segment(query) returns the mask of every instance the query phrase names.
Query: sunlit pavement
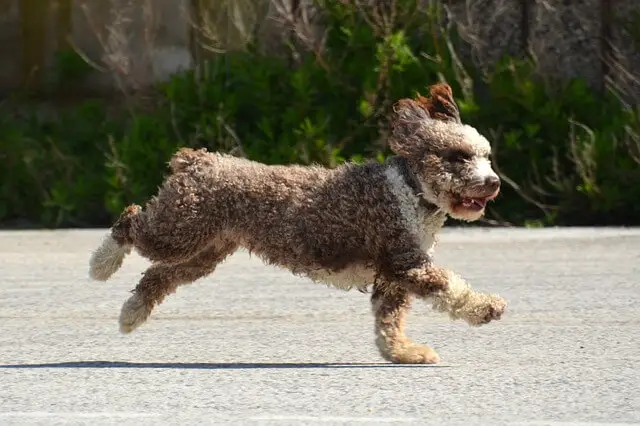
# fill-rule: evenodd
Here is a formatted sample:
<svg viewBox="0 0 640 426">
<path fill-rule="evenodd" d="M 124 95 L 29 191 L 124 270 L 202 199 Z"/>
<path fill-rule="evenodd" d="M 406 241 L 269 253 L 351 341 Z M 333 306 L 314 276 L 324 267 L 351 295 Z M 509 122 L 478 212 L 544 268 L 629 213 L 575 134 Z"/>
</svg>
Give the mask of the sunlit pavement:
<svg viewBox="0 0 640 426">
<path fill-rule="evenodd" d="M 640 423 L 640 230 L 598 229 L 498 230 L 446 228 L 436 253 L 436 261 L 461 273 L 478 290 L 499 293 L 510 302 L 503 320 L 475 329 L 431 311 L 424 303 L 416 303 L 408 321 L 408 335 L 418 342 L 431 344 L 443 360 L 439 366 L 396 366 L 382 361 L 374 347 L 372 318 L 367 294 L 331 289 L 261 263 L 243 252 L 234 255 L 212 276 L 178 290 L 156 309 L 148 322 L 129 336 L 118 333 L 118 312 L 148 263 L 134 254 L 109 283 L 88 280 L 88 257 L 107 231 L 0 231 L 0 425 L 52 424 L 123 425 L 196 424 L 426 424 L 535 425 Z"/>
</svg>

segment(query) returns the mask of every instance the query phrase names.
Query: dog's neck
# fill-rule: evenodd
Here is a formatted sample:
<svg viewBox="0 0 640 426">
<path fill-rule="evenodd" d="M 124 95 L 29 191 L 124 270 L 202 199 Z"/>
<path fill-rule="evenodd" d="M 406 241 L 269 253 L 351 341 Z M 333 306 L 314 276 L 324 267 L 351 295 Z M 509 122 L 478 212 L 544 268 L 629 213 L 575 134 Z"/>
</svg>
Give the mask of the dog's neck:
<svg viewBox="0 0 640 426">
<path fill-rule="evenodd" d="M 422 186 L 416 175 L 412 170 L 409 162 L 406 158 L 399 156 L 395 156 L 391 158 L 390 162 L 397 167 L 399 171 L 406 183 L 413 191 L 415 196 L 418 197 L 420 206 L 425 209 L 430 213 L 436 213 L 440 210 L 439 207 L 424 198 Z"/>
</svg>

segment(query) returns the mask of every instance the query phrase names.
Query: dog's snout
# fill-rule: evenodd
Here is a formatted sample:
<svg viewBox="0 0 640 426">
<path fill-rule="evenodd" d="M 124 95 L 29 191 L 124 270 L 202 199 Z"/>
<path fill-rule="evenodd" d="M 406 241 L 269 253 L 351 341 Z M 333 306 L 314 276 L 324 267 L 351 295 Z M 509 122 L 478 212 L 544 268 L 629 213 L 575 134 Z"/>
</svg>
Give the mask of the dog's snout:
<svg viewBox="0 0 640 426">
<path fill-rule="evenodd" d="M 485 184 L 486 186 L 497 190 L 500 186 L 501 182 L 498 176 L 496 175 L 490 175 L 485 178 Z"/>
</svg>

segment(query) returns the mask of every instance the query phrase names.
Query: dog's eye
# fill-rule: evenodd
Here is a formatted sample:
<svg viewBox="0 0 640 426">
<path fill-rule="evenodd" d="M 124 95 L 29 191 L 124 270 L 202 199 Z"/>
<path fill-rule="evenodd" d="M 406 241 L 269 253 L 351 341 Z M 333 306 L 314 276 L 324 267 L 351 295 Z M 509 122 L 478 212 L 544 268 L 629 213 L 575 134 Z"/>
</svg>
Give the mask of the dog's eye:
<svg viewBox="0 0 640 426">
<path fill-rule="evenodd" d="M 471 159 L 472 155 L 467 151 L 455 149 L 454 150 L 450 150 L 446 153 L 446 157 L 448 161 L 457 163 L 467 161 Z"/>
</svg>

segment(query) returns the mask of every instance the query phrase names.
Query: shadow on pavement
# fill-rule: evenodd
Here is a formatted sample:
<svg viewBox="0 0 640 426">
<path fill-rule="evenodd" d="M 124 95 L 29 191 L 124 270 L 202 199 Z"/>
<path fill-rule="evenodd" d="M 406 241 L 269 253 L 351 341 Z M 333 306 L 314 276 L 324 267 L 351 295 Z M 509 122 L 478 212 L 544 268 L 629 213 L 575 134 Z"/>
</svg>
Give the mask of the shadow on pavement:
<svg viewBox="0 0 640 426">
<path fill-rule="evenodd" d="M 383 363 L 193 363 L 159 362 L 140 363 L 136 362 L 102 361 L 77 361 L 73 362 L 44 363 L 40 364 L 14 364 L 0 365 L 0 368 L 7 369 L 26 369 L 49 368 L 128 368 L 141 369 L 145 368 L 156 369 L 207 369 L 211 370 L 226 369 L 286 369 L 339 368 L 410 368 L 421 367 L 438 368 L 447 367 L 444 365 L 415 365 Z"/>
</svg>

